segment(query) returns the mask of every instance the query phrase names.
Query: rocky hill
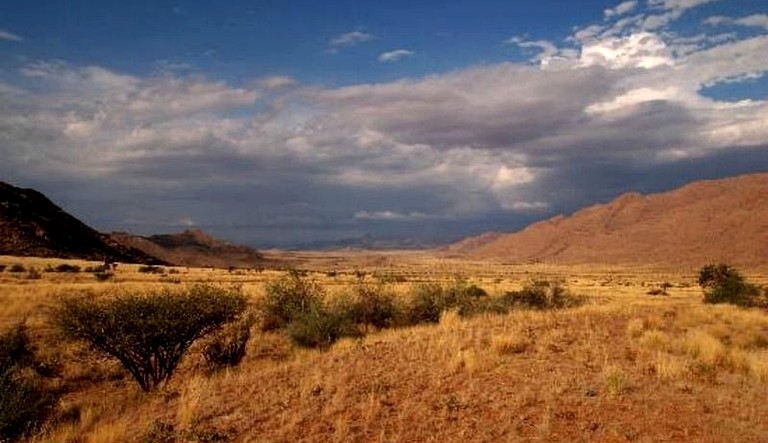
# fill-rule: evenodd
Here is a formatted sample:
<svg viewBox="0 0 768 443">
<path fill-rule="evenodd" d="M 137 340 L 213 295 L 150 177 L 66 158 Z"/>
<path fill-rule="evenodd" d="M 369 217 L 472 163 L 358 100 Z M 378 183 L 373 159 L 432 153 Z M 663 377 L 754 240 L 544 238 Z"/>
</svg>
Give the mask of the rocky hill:
<svg viewBox="0 0 768 443">
<path fill-rule="evenodd" d="M 194 267 L 216 267 L 220 268 L 233 267 L 244 268 L 260 266 L 265 262 L 261 253 L 250 247 L 235 245 L 214 238 L 199 229 L 194 229 L 175 234 L 154 235 L 147 237 L 138 236 L 120 232 L 114 232 L 110 234 L 110 239 L 127 247 L 134 248 L 173 264 Z"/>
<path fill-rule="evenodd" d="M 161 264 L 164 262 L 137 250 L 117 243 L 108 237 L 94 230 L 60 208 L 36 190 L 19 188 L 0 181 L 0 255 L 76 258 L 92 260 L 106 260 L 137 263 Z"/>
<path fill-rule="evenodd" d="M 498 259 L 510 262 L 541 261 L 559 263 L 610 263 L 696 266 L 715 261 L 747 266 L 768 264 L 768 172 L 724 179 L 695 182 L 666 193 L 643 195 L 635 193 L 624 194 L 610 203 L 591 206 L 566 217 L 561 215 L 531 225 L 515 233 L 489 233 L 463 240 L 446 248 L 447 252 L 477 259 Z"/>
</svg>

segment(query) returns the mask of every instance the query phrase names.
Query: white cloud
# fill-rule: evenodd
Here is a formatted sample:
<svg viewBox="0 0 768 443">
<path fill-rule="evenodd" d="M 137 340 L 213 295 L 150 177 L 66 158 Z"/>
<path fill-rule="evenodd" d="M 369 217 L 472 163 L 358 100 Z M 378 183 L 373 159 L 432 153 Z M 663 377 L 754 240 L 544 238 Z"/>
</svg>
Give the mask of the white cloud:
<svg viewBox="0 0 768 443">
<path fill-rule="evenodd" d="M 502 207 L 508 211 L 517 212 L 538 212 L 543 211 L 549 209 L 550 205 L 548 203 L 540 201 L 535 201 L 531 202 L 525 201 L 502 201 Z"/>
<path fill-rule="evenodd" d="M 359 220 L 407 221 L 416 221 L 425 219 L 430 217 L 429 215 L 419 212 L 401 213 L 403 212 L 391 211 L 388 210 L 384 211 L 359 211 L 354 214 L 354 219 Z"/>
<path fill-rule="evenodd" d="M 739 18 L 734 18 L 723 16 L 714 16 L 707 18 L 703 23 L 714 26 L 731 25 L 738 25 L 748 27 L 760 27 L 768 30 L 768 14 L 755 14 Z"/>
<path fill-rule="evenodd" d="M 616 96 L 605 102 L 594 103 L 585 108 L 585 112 L 592 115 L 605 114 L 614 114 L 620 111 L 630 109 L 638 105 L 654 101 L 680 101 L 686 98 L 686 94 L 678 88 L 674 87 L 661 88 L 657 89 L 644 87 L 629 91 L 621 95 Z"/>
<path fill-rule="evenodd" d="M 545 40 L 529 41 L 519 37 L 512 37 L 503 43 L 516 46 L 523 49 L 532 49 L 539 52 L 530 60 L 547 66 L 554 58 L 562 58 L 564 57 L 561 50 L 551 42 Z"/>
<path fill-rule="evenodd" d="M 0 29 L 0 40 L 7 40 L 17 42 L 21 42 L 24 40 L 20 35 L 4 30 Z"/>
<path fill-rule="evenodd" d="M 380 62 L 395 62 L 399 61 L 404 58 L 414 56 L 415 52 L 410 50 L 404 49 L 398 49 L 386 52 L 379 55 L 378 60 Z"/>
<path fill-rule="evenodd" d="M 607 18 L 623 15 L 631 11 L 637 7 L 637 0 L 628 0 L 630 1 L 625 1 L 619 4 L 615 8 L 606 9 L 604 12 L 604 16 Z"/>
<path fill-rule="evenodd" d="M 354 31 L 338 35 L 330 39 L 329 46 L 333 49 L 337 50 L 344 47 L 348 47 L 357 45 L 374 39 L 375 35 L 359 30 Z"/>
<path fill-rule="evenodd" d="M 684 11 L 706 4 L 718 1 L 720 0 L 649 0 L 648 4 L 650 7 L 659 9 L 675 11 Z"/>
<path fill-rule="evenodd" d="M 657 35 L 645 32 L 630 35 L 626 37 L 608 38 L 602 39 L 582 47 L 580 60 L 584 66 L 601 65 L 616 68 L 624 68 L 635 67 L 649 69 L 665 65 L 673 65 L 674 61 L 666 44 Z"/>
<path fill-rule="evenodd" d="M 768 14 L 756 14 L 744 17 L 735 20 L 734 23 L 738 25 L 746 26 L 751 27 L 761 27 L 768 30 Z"/>
</svg>

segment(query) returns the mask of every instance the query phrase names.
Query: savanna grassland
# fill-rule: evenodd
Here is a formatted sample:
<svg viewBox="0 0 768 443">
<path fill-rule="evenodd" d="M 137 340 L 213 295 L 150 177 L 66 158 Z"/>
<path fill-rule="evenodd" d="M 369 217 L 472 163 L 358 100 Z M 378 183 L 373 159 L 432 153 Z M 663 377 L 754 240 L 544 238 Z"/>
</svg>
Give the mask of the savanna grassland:
<svg viewBox="0 0 768 443">
<path fill-rule="evenodd" d="M 139 265 L 119 264 L 113 275 L 102 282 L 84 268 L 100 264 L 73 260 L 0 257 L 0 328 L 2 332 L 24 321 L 41 358 L 56 362 L 60 369 L 50 383 L 63 393 L 55 416 L 33 442 L 223 441 L 765 441 L 768 426 L 768 316 L 762 309 L 702 304 L 702 292 L 696 282 L 697 269 L 664 270 L 645 267 L 558 266 L 542 264 L 516 265 L 443 259 L 424 253 L 392 253 L 295 254 L 287 258 L 306 271 L 303 278 L 318 283 L 330 299 L 341 297 L 362 283 L 376 285 L 403 299 L 425 282 L 449 285 L 458 279 L 484 289 L 490 299 L 521 288 L 534 279 L 563 282 L 570 292 L 585 297 L 582 306 L 552 310 L 515 309 L 505 314 L 485 312 L 463 317 L 455 309 L 442 313 L 439 322 L 383 329 L 370 328 L 364 337 L 342 338 L 327 349 L 307 349 L 295 345 L 283 330 L 264 332 L 254 323 L 245 358 L 238 366 L 215 372 L 206 370 L 200 350 L 203 342 L 194 345 L 170 380 L 159 389 L 145 394 L 116 361 L 102 356 L 82 344 L 62 339 L 49 318 L 58 299 L 85 291 L 107 295 L 127 291 L 142 292 L 205 283 L 240 288 L 256 311 L 269 285 L 286 276 L 285 270 L 222 270 L 163 267 L 159 272 L 139 272 Z M 767 284 L 765 269 L 743 269 L 745 276 L 756 284 Z M 80 266 L 80 272 L 44 272 L 63 263 Z M 25 271 L 9 272 L 14 263 Z"/>
</svg>

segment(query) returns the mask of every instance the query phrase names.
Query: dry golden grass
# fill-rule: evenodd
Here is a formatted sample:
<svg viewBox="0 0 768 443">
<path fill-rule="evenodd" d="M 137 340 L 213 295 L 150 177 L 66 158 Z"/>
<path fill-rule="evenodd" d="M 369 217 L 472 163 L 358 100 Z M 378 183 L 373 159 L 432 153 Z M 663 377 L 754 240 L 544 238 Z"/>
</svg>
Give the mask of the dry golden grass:
<svg viewBox="0 0 768 443">
<path fill-rule="evenodd" d="M 36 280 L 0 272 L 0 327 L 4 328 L 25 319 L 44 355 L 60 357 L 64 370 L 60 383 L 67 391 L 60 408 L 70 418 L 52 426 L 37 442 L 91 442 L 148 441 L 157 429 L 171 429 L 178 441 L 210 441 L 216 438 L 239 442 L 292 441 L 764 441 L 768 429 L 768 316 L 762 311 L 702 304 L 694 270 L 670 271 L 649 268 L 575 267 L 468 262 L 404 253 L 354 255 L 329 256 L 298 254 L 302 267 L 332 295 L 341 294 L 359 281 L 355 271 L 366 272 L 365 282 L 398 277 L 389 287 L 399 296 L 416 284 L 429 281 L 449 282 L 459 273 L 494 296 L 520 287 L 532 277 L 564 278 L 573 292 L 586 295 L 590 303 L 579 308 L 554 312 L 518 311 L 505 315 L 482 315 L 466 320 L 453 311 L 445 313 L 438 324 L 380 331 L 359 339 L 343 339 L 326 352 L 295 348 L 283 334 L 254 332 L 245 359 L 237 368 L 210 375 L 203 372 L 198 348 L 193 349 L 169 383 L 158 392 L 144 395 L 116 363 L 97 358 L 82 346 L 60 342 L 48 324 L 46 311 L 59 296 L 81 291 L 143 290 L 196 282 L 238 283 L 255 301 L 264 295 L 264 285 L 284 274 L 280 271 L 236 271 L 178 268 L 175 274 L 143 274 L 133 265 L 120 265 L 113 280 L 98 283 L 91 274 L 44 274 Z M 0 264 L 20 263 L 42 269 L 73 260 L 0 257 Z M 649 297 L 647 290 L 664 282 L 673 283 L 668 296 Z M 761 270 L 749 270 L 749 280 L 766 283 Z"/>
</svg>

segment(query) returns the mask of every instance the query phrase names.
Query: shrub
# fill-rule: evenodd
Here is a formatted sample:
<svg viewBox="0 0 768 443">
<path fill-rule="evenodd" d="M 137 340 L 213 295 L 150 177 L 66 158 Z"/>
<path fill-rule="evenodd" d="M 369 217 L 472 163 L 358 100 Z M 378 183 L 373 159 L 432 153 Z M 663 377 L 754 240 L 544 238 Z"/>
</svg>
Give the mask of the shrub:
<svg viewBox="0 0 768 443">
<path fill-rule="evenodd" d="M 327 348 L 340 338 L 344 336 L 360 336 L 359 330 L 355 326 L 349 317 L 342 310 L 327 309 L 320 305 L 315 305 L 309 310 L 302 313 L 291 321 L 287 326 L 288 332 L 292 340 L 301 346 L 315 348 Z"/>
<path fill-rule="evenodd" d="M 220 331 L 213 335 L 212 339 L 206 344 L 203 350 L 203 355 L 208 365 L 211 370 L 216 370 L 224 368 L 237 366 L 245 356 L 247 343 L 250 338 L 251 332 L 251 328 L 254 322 L 252 315 L 245 315 L 237 321 L 231 323 L 227 325 Z"/>
<path fill-rule="evenodd" d="M 371 325 L 377 328 L 383 328 L 390 327 L 394 324 L 399 311 L 395 301 L 395 296 L 390 292 L 386 291 L 384 287 L 380 285 L 371 285 L 359 283 L 356 288 L 352 298 L 346 305 L 343 304 L 337 309 L 345 311 L 350 320 L 355 323 L 365 325 Z"/>
<path fill-rule="evenodd" d="M 315 282 L 306 280 L 300 271 L 290 270 L 288 275 L 268 285 L 266 289 L 266 297 L 261 306 L 263 316 L 262 323 L 262 330 L 275 330 L 286 326 L 293 320 L 317 308 L 322 305 L 324 294 L 322 288 Z"/>
<path fill-rule="evenodd" d="M 64 273 L 77 273 L 81 270 L 80 266 L 63 263 L 64 264 L 60 264 L 54 268 L 55 272 Z"/>
<path fill-rule="evenodd" d="M 452 284 L 445 287 L 434 283 L 417 286 L 411 297 L 407 318 L 409 323 L 413 324 L 424 323 L 434 323 L 439 322 L 441 313 L 447 310 L 456 308 L 460 316 L 469 316 L 488 310 L 489 303 L 482 301 L 487 295 L 486 291 L 475 285 L 469 285 L 464 278 L 456 278 Z"/>
<path fill-rule="evenodd" d="M 109 272 L 112 271 L 112 265 L 102 264 L 103 265 L 89 266 L 84 268 L 83 270 L 84 272 L 97 273 Z M 118 266 L 115 263 L 114 267 Z"/>
<path fill-rule="evenodd" d="M 245 298 L 239 290 L 227 290 L 205 285 L 196 285 L 181 291 L 164 290 L 158 293 L 136 294 L 124 293 L 111 298 L 73 297 L 60 300 L 53 312 L 53 321 L 67 337 L 83 340 L 99 351 L 118 359 L 134 378 L 143 391 L 149 391 L 169 378 L 192 343 L 218 329 L 244 311 L 246 304 Z"/>
<path fill-rule="evenodd" d="M 161 274 L 165 272 L 165 270 L 163 267 L 151 265 L 143 265 L 138 268 L 138 272 L 143 273 L 157 274 Z"/>
<path fill-rule="evenodd" d="M 768 306 L 766 302 L 766 298 L 758 286 L 747 282 L 736 269 L 726 264 L 713 264 L 705 266 L 699 271 L 698 282 L 704 293 L 703 302 L 715 304 L 720 303 L 728 303 L 740 306 L 749 307 L 759 306 L 764 307 Z"/>
<path fill-rule="evenodd" d="M 17 263 L 13 264 L 12 264 L 8 270 L 8 272 L 15 273 L 21 273 L 26 272 L 26 271 L 25 267 L 21 264 Z"/>
<path fill-rule="evenodd" d="M 501 307 L 508 308 L 520 307 L 534 309 L 559 309 L 577 306 L 583 304 L 584 298 L 580 296 L 573 294 L 564 286 L 562 281 L 534 280 L 524 286 L 522 290 L 507 292 L 501 297 Z"/>
<path fill-rule="evenodd" d="M 45 365 L 38 360 L 35 354 L 35 350 L 28 337 L 24 325 L 19 325 L 0 336 L 0 441 L 12 441 L 25 437 L 38 429 L 53 413 L 58 405 L 59 393 L 45 386 L 43 382 L 43 376 L 50 375 Z"/>
<path fill-rule="evenodd" d="M 8 266 L 4 264 L 0 264 L 0 273 L 4 272 L 4 271 L 7 267 Z"/>
<path fill-rule="evenodd" d="M 425 323 L 435 323 L 439 322 L 441 313 L 448 308 L 443 289 L 440 285 L 434 283 L 418 285 L 411 296 L 410 303 L 408 308 L 407 319 L 408 323 L 412 324 Z"/>
</svg>

